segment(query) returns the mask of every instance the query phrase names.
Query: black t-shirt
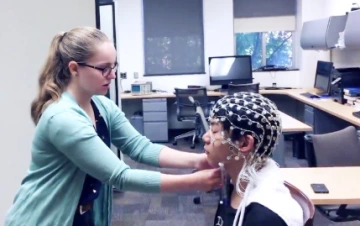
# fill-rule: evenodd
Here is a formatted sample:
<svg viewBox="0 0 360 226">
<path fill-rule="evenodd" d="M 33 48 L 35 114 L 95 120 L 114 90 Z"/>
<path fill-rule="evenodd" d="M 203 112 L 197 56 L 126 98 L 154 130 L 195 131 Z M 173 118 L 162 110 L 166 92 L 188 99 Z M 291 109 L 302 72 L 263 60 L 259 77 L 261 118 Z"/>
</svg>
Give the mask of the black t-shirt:
<svg viewBox="0 0 360 226">
<path fill-rule="evenodd" d="M 243 222 L 242 226 L 261 226 L 265 225 L 278 226 L 288 226 L 281 217 L 271 210 L 264 206 L 258 203 L 252 203 L 245 208 L 245 213 Z M 232 226 L 237 210 L 228 205 L 223 204 L 219 204 L 216 213 L 214 221 L 214 226 Z M 231 197 L 232 187 L 229 191 L 229 197 Z"/>
</svg>

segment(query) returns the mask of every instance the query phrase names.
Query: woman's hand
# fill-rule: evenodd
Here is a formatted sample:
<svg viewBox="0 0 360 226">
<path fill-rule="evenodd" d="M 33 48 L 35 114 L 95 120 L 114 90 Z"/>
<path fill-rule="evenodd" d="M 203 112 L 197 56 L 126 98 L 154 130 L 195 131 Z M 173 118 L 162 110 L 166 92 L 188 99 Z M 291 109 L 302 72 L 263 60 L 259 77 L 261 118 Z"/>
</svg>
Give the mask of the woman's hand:
<svg viewBox="0 0 360 226">
<path fill-rule="evenodd" d="M 204 153 L 200 154 L 196 154 L 198 155 L 197 158 L 195 162 L 195 170 L 198 170 L 211 169 L 215 167 L 212 167 L 209 163 L 207 159 L 207 155 Z"/>
<path fill-rule="evenodd" d="M 210 191 L 216 189 L 220 187 L 221 179 L 221 174 L 219 168 L 215 169 L 209 169 L 197 171 L 193 173 L 189 174 L 175 175 L 161 174 L 161 183 L 160 192 L 170 192 L 193 191 L 206 191 L 204 192 Z"/>
<path fill-rule="evenodd" d="M 219 168 L 215 169 L 209 169 L 197 171 L 193 173 L 193 180 L 194 186 L 196 190 L 205 191 L 205 192 L 213 190 L 219 188 L 221 184 L 221 173 Z"/>
</svg>

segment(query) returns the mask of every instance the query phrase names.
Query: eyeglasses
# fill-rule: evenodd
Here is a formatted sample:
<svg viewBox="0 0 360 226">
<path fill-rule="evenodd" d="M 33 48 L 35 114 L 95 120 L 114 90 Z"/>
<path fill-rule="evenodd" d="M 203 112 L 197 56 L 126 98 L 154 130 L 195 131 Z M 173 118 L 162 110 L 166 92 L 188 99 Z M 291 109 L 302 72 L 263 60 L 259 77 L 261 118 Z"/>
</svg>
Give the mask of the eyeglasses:
<svg viewBox="0 0 360 226">
<path fill-rule="evenodd" d="M 112 71 L 116 72 L 117 70 L 117 66 L 118 66 L 117 62 L 115 63 L 113 67 L 109 66 L 108 67 L 104 67 L 104 68 L 91 65 L 81 62 L 76 62 L 79 64 L 77 65 L 89 67 L 97 70 L 101 71 L 103 76 L 106 77 L 110 75 Z"/>
</svg>

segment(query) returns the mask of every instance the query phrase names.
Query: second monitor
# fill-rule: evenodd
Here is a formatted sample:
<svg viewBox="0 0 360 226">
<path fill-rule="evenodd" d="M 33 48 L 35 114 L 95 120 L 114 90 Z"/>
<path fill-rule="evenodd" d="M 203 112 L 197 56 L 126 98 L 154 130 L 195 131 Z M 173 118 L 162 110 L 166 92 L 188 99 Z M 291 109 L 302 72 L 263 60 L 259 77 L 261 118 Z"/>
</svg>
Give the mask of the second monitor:
<svg viewBox="0 0 360 226">
<path fill-rule="evenodd" d="M 221 89 L 227 89 L 229 84 L 237 84 L 252 83 L 253 79 L 252 72 L 251 56 L 245 55 L 236 55 L 234 56 L 225 56 L 209 57 L 209 69 L 210 85 L 221 85 Z"/>
<path fill-rule="evenodd" d="M 316 70 L 314 88 L 318 88 L 318 95 L 329 95 L 330 93 L 330 84 L 332 80 L 331 75 L 332 77 L 333 64 L 332 62 L 320 61 L 318 61 Z"/>
</svg>

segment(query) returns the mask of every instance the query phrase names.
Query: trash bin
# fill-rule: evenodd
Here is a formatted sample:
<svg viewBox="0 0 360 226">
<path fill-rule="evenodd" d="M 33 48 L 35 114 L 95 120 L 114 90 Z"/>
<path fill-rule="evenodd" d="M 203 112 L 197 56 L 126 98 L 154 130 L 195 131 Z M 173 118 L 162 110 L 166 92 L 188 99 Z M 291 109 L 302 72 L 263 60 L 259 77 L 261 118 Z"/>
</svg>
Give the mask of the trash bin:
<svg viewBox="0 0 360 226">
<path fill-rule="evenodd" d="M 131 116 L 130 121 L 130 122 L 135 129 L 141 134 L 144 135 L 144 123 L 143 119 L 142 112 L 136 112 Z"/>
</svg>

